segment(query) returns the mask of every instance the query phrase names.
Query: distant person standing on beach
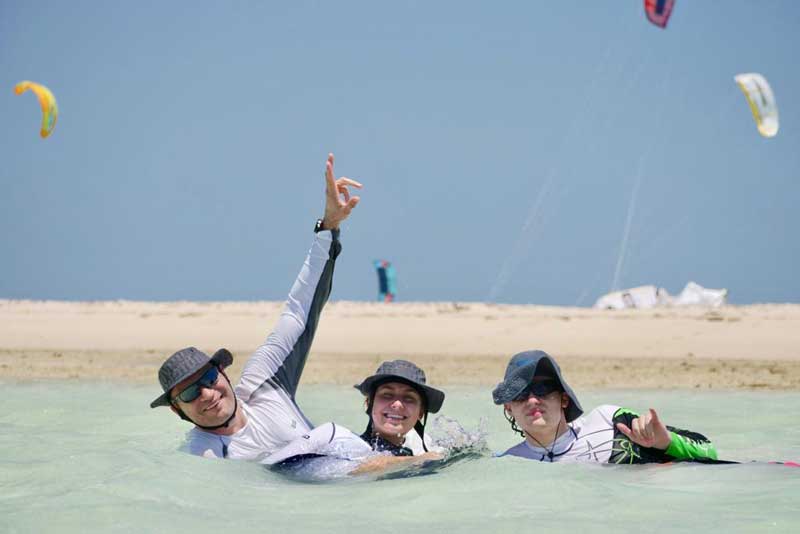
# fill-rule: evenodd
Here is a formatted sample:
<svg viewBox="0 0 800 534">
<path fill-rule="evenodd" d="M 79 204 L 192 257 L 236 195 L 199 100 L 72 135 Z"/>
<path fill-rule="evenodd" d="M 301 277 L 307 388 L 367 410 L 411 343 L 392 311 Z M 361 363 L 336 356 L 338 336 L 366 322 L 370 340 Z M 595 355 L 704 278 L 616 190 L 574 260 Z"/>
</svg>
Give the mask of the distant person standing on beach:
<svg viewBox="0 0 800 534">
<path fill-rule="evenodd" d="M 561 461 L 624 464 L 659 463 L 678 461 L 716 462 L 717 454 L 713 444 L 701 434 L 663 425 L 654 409 L 643 416 L 619 406 L 604 405 L 584 414 L 575 394 L 563 378 L 559 366 L 553 358 L 543 351 L 535 350 L 520 353 L 512 357 L 507 367 L 504 379 L 493 391 L 493 403 L 504 406 L 504 414 L 512 429 L 523 437 L 524 441 L 504 452 L 499 456 L 517 456 L 540 461 L 555 462 Z"/>
<path fill-rule="evenodd" d="M 211 357 L 193 347 L 183 349 L 170 356 L 162 365 L 158 374 L 164 393 L 151 403 L 151 408 L 167 406 L 181 418 L 194 424 L 187 437 L 186 449 L 193 454 L 209 457 L 259 460 L 310 431 L 313 427 L 295 402 L 295 395 L 317 327 L 322 309 L 331 292 L 335 261 L 341 250 L 339 239 L 340 225 L 359 202 L 359 197 L 350 195 L 349 187 L 361 188 L 361 184 L 345 177 L 336 179 L 334 175 L 334 157 L 329 154 L 326 167 L 326 200 L 324 216 L 315 225 L 312 245 L 298 276 L 290 291 L 286 304 L 274 330 L 246 363 L 238 384 L 234 389 L 224 371 L 234 360 L 227 349 L 220 349 Z"/>
<path fill-rule="evenodd" d="M 378 277 L 378 301 L 383 302 L 393 302 L 396 297 L 396 274 L 394 266 L 388 260 L 375 260 L 374 263 Z"/>
</svg>

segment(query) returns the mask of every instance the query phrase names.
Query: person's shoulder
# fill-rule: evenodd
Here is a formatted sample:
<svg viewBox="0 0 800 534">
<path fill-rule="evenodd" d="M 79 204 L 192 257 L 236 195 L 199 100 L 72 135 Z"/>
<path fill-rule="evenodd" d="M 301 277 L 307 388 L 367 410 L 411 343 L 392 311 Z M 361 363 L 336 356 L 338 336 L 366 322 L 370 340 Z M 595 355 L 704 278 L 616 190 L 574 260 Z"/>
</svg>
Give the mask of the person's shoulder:
<svg viewBox="0 0 800 534">
<path fill-rule="evenodd" d="M 427 434 L 422 440 L 416 432 L 413 430 L 406 435 L 403 446 L 411 450 L 414 456 L 422 455 L 428 451 L 433 452 L 445 452 L 444 448 L 434 445 L 433 441 Z M 423 440 L 424 438 L 424 446 L 423 448 Z"/>
<path fill-rule="evenodd" d="M 610 404 L 603 404 L 593 409 L 590 413 L 596 413 L 600 414 L 613 416 L 614 412 L 615 413 L 622 408 L 618 405 Z"/>
<path fill-rule="evenodd" d="M 184 451 L 194 455 L 210 458 L 225 458 L 225 448 L 229 442 L 229 438 L 203 431 L 204 430 L 194 427 L 187 433 L 185 442 L 182 448 Z"/>
<path fill-rule="evenodd" d="M 508 449 L 504 452 L 495 454 L 496 457 L 513 456 L 529 458 L 530 449 L 524 440 L 516 445 Z"/>
<path fill-rule="evenodd" d="M 620 406 L 611 404 L 604 404 L 596 407 L 589 411 L 585 413 L 580 417 L 583 419 L 588 419 L 596 417 L 602 417 L 609 418 L 613 417 L 614 413 L 620 409 Z"/>
<path fill-rule="evenodd" d="M 596 407 L 588 412 L 585 413 L 576 420 L 574 426 L 579 427 L 592 424 L 592 422 L 602 421 L 611 422 L 617 412 L 621 408 L 617 405 L 605 404 Z"/>
</svg>

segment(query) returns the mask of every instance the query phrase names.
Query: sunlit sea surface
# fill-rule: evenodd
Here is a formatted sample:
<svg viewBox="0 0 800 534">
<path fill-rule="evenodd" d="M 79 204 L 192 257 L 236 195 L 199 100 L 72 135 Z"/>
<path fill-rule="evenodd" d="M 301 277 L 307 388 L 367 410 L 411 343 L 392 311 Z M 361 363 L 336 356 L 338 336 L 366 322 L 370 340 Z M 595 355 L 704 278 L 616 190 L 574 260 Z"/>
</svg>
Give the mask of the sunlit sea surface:
<svg viewBox="0 0 800 534">
<path fill-rule="evenodd" d="M 800 469 L 764 463 L 775 460 L 800 460 L 800 392 L 609 391 L 581 392 L 580 399 L 586 409 L 608 402 L 640 410 L 653 406 L 668 423 L 704 433 L 715 441 L 721 458 L 749 462 L 743 465 L 604 466 L 548 464 L 516 459 L 483 457 L 458 463 L 431 475 L 393 480 L 362 480 L 312 484 L 292 481 L 245 462 L 204 460 L 177 451 L 188 426 L 165 409 L 151 410 L 147 403 L 158 394 L 158 388 L 126 385 L 56 382 L 27 384 L 1 383 L 4 399 L 0 430 L 0 532 L 532 532 L 691 531 L 698 532 L 800 532 Z M 478 429 L 484 417 L 490 450 L 500 451 L 519 441 L 491 401 L 489 388 L 451 387 L 442 413 L 459 421 L 468 430 Z M 360 432 L 367 421 L 359 394 L 351 387 L 302 385 L 297 399 L 315 423 L 332 420 Z"/>
</svg>

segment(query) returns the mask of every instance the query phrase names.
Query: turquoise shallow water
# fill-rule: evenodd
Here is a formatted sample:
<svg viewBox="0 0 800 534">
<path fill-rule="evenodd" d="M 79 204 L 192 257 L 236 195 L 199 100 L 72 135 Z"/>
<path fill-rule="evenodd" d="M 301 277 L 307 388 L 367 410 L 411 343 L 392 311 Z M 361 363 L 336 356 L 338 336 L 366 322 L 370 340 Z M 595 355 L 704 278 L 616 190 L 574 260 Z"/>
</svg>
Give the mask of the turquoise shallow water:
<svg viewBox="0 0 800 534">
<path fill-rule="evenodd" d="M 638 530 L 653 531 L 695 530 L 713 532 L 800 532 L 800 469 L 753 462 L 745 465 L 706 466 L 696 465 L 615 467 L 590 465 L 553 465 L 515 459 L 482 458 L 454 465 L 434 475 L 396 480 L 307 484 L 289 481 L 249 463 L 198 459 L 176 451 L 188 427 L 165 410 L 150 410 L 148 404 L 157 388 L 108 384 L 46 383 L 24 384 L 4 383 L 5 404 L 0 423 L 0 532 L 213 532 L 228 529 L 264 531 L 330 532 L 513 532 L 537 529 L 601 532 Z M 652 405 L 668 423 L 706 433 L 716 443 L 721 458 L 736 460 L 800 460 L 800 393 L 660 391 L 581 392 L 581 401 L 586 409 L 607 402 L 642 410 Z M 490 448 L 497 451 L 517 442 L 485 388 L 450 388 L 443 412 L 472 430 L 486 417 Z M 359 396 L 353 388 L 303 385 L 297 399 L 315 423 L 333 420 L 360 432 L 366 422 Z"/>
</svg>

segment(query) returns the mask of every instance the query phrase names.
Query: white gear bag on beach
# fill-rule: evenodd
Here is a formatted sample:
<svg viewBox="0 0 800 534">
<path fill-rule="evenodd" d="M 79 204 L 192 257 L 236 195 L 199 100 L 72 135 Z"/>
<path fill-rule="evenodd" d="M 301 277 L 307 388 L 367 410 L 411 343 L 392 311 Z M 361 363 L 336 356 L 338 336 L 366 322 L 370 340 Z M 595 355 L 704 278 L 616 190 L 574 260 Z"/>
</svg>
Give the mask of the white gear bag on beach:
<svg viewBox="0 0 800 534">
<path fill-rule="evenodd" d="M 690 280 L 679 295 L 673 297 L 663 288 L 652 285 L 641 286 L 609 293 L 599 298 L 593 307 L 597 309 L 647 309 L 659 307 L 684 307 L 688 306 L 711 307 L 716 308 L 727 304 L 728 289 L 713 289 L 705 288 Z"/>
</svg>

